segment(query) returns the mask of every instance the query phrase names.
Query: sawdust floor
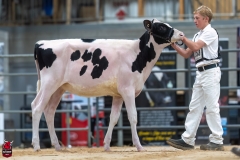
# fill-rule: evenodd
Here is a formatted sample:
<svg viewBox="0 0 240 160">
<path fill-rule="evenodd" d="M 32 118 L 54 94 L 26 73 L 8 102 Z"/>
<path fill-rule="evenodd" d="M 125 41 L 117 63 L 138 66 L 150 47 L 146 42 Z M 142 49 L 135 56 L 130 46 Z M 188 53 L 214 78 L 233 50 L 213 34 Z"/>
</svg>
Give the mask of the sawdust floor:
<svg viewBox="0 0 240 160">
<path fill-rule="evenodd" d="M 142 152 L 137 152 L 135 147 L 124 146 L 126 147 L 111 147 L 111 152 L 104 152 L 103 147 L 95 148 L 77 147 L 71 148 L 67 148 L 59 152 L 52 148 L 50 149 L 42 149 L 38 152 L 34 152 L 32 148 L 22 149 L 17 148 L 13 148 L 13 153 L 12 157 L 8 158 L 8 160 L 79 160 L 77 159 L 86 160 L 160 160 L 158 159 L 165 160 L 239 160 L 240 158 L 236 156 L 230 151 L 233 146 L 225 146 L 225 151 L 201 151 L 197 145 L 194 150 L 188 151 L 184 151 L 176 149 L 172 147 L 166 146 L 162 146 L 148 147 L 150 146 L 143 147 L 148 151 Z M 1 157 L 0 159 L 6 159 L 5 157 Z"/>
</svg>

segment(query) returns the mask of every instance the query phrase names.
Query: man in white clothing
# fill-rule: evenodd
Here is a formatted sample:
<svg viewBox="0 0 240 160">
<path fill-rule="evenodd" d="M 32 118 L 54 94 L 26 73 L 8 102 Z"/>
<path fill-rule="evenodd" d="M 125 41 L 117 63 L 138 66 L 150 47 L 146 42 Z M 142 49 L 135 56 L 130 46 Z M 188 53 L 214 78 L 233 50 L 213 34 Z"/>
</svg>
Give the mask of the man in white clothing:
<svg viewBox="0 0 240 160">
<path fill-rule="evenodd" d="M 223 140 L 222 136 L 223 132 L 220 115 L 219 113 L 220 111 L 218 102 L 220 94 L 220 86 L 221 72 L 219 66 L 220 59 L 219 48 L 219 39 L 217 31 L 213 28 L 212 28 L 210 23 L 213 16 L 211 9 L 205 6 L 201 6 L 194 11 L 194 22 L 196 26 L 200 31 L 195 34 L 192 41 L 183 36 L 182 40 L 183 42 L 188 48 L 184 49 L 172 43 L 172 46 L 179 54 L 185 58 L 189 58 L 193 53 L 194 55 L 197 70 L 196 73 L 196 78 L 193 87 L 193 91 L 191 101 L 189 107 L 189 112 L 186 118 L 185 125 L 185 131 L 179 140 L 170 139 L 166 142 L 170 145 L 176 148 L 184 150 L 194 149 L 196 133 L 205 107 L 206 107 L 206 117 L 207 123 L 212 133 L 210 134 L 209 139 L 209 143 L 200 146 L 200 150 L 215 150 L 224 151 Z"/>
</svg>

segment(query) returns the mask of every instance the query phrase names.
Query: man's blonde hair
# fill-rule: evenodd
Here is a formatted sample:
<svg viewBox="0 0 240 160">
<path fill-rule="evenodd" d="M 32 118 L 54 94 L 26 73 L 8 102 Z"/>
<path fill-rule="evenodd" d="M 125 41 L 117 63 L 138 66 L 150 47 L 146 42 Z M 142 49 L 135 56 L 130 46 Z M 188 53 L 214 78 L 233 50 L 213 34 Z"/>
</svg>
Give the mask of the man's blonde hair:
<svg viewBox="0 0 240 160">
<path fill-rule="evenodd" d="M 198 13 L 202 16 L 204 17 L 208 17 L 209 19 L 208 23 L 209 22 L 210 23 L 213 17 L 213 14 L 211 9 L 206 6 L 203 5 L 199 7 L 192 13 L 194 14 Z"/>
</svg>

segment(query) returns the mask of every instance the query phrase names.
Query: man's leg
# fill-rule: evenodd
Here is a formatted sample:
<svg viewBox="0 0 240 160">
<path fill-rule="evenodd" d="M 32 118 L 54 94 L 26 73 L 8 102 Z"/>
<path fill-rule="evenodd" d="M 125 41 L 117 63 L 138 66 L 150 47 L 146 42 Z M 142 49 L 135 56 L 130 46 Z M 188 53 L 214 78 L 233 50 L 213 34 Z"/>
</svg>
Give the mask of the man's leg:
<svg viewBox="0 0 240 160">
<path fill-rule="evenodd" d="M 208 71 L 211 73 L 207 73 L 204 80 L 205 82 L 203 85 L 204 95 L 206 103 L 206 117 L 207 123 L 212 133 L 209 137 L 209 141 L 211 141 L 206 145 L 202 145 L 201 144 L 200 149 L 205 150 L 220 150 L 220 151 L 224 150 L 223 144 L 223 140 L 222 135 L 223 135 L 223 131 L 221 123 L 220 111 L 218 102 L 220 94 L 220 83 L 221 72 L 219 68 L 215 68 Z"/>
<path fill-rule="evenodd" d="M 182 139 L 188 144 L 194 146 L 195 144 L 195 138 L 197 130 L 201 120 L 205 105 L 204 100 L 203 91 L 201 86 L 197 84 L 194 84 L 193 88 L 193 92 L 191 101 L 189 106 L 189 110 L 190 110 L 186 118 L 185 125 L 185 127 L 186 131 L 182 134 Z"/>
<path fill-rule="evenodd" d="M 185 127 L 186 131 L 182 134 L 182 139 L 178 140 L 170 139 L 167 141 L 168 144 L 176 148 L 185 150 L 190 149 L 194 149 L 195 142 L 195 138 L 196 132 L 198 128 L 202 115 L 203 111 L 205 104 L 204 106 L 203 92 L 202 88 L 200 84 L 200 75 L 197 71 L 197 76 L 195 82 L 193 86 L 193 91 L 191 101 L 189 106 L 189 110 L 190 110 L 187 116 L 185 123 Z"/>
</svg>

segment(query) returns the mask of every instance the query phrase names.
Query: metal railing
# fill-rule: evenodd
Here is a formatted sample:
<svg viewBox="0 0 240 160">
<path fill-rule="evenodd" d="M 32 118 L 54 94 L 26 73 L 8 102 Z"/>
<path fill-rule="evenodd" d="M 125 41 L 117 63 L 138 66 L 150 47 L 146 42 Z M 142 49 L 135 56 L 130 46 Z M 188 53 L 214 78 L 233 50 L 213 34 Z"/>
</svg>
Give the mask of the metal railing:
<svg viewBox="0 0 240 160">
<path fill-rule="evenodd" d="M 196 69 L 191 69 L 189 65 L 188 69 L 167 69 L 159 71 L 154 71 L 157 72 L 188 72 L 188 86 L 190 87 L 184 88 L 174 88 L 168 89 L 170 88 L 165 88 L 159 89 L 161 88 L 149 89 L 145 89 L 141 90 L 144 92 L 157 91 L 177 91 L 179 90 L 184 91 L 188 91 L 188 97 L 189 97 L 188 102 L 190 102 L 190 93 L 192 89 L 191 82 L 191 74 L 189 74 L 193 71 L 196 71 Z M 122 126 L 123 121 L 122 116 L 122 111 L 126 111 L 126 109 L 122 107 L 121 112 L 121 116 L 119 117 L 118 126 L 113 128 L 117 130 L 118 130 L 118 145 L 122 147 L 123 141 L 123 130 L 129 130 L 132 128 L 129 126 Z M 169 106 L 167 107 L 146 107 L 136 108 L 137 111 L 142 111 L 149 110 L 153 111 L 158 110 L 187 110 L 190 108 L 187 106 Z M 140 129 L 149 130 L 162 128 L 160 129 L 183 129 L 186 127 L 183 125 L 163 125 L 161 126 L 137 126 L 137 129 Z M 223 105 L 225 106 L 221 106 L 221 109 L 240 109 L 240 105 Z M 96 137 L 97 137 L 96 143 L 99 148 L 99 130 L 103 129 L 107 131 L 108 127 L 100 127 L 97 125 L 97 133 Z M 224 49 L 219 52 L 226 54 L 229 52 L 239 52 L 240 50 L 240 49 Z M 223 127 L 232 128 L 240 128 L 240 124 L 230 124 L 226 125 L 222 125 Z M 240 71 L 240 68 L 221 68 L 222 71 Z M 220 87 L 221 90 L 223 90 L 240 89 L 240 85 L 235 87 Z M 106 109 L 98 109 L 98 106 L 97 108 L 97 113 L 100 111 L 106 111 L 110 112 L 111 110 L 110 108 Z M 206 128 L 209 126 L 205 125 L 200 125 L 199 128 Z M 166 52 L 161 52 L 164 53 L 176 53 L 176 51 L 168 51 Z M 98 114 L 96 114 L 97 123 L 96 124 L 98 124 L 99 119 Z M 191 64 L 190 63 L 190 59 L 188 59 L 188 64 Z"/>
<path fill-rule="evenodd" d="M 91 145 L 91 136 L 92 134 L 90 129 L 91 127 L 91 123 L 88 123 L 88 127 L 84 128 L 70 128 L 68 120 L 66 128 L 56 128 L 55 131 L 67 131 L 68 136 L 67 137 L 67 145 L 70 145 L 70 136 L 69 132 L 75 130 L 79 131 L 83 131 L 88 130 L 88 147 L 92 146 Z M 152 107 L 154 108 L 145 107 L 137 108 L 137 111 L 152 110 L 187 110 L 189 106 L 172 106 L 170 107 Z M 166 91 L 179 91 L 177 90 L 185 91 L 189 91 L 190 94 L 192 88 L 190 84 L 191 80 L 190 81 L 188 87 L 184 88 L 163 88 L 147 89 L 143 89 L 143 92 Z M 99 148 L 99 130 L 106 130 L 108 127 L 98 127 L 99 121 L 98 111 L 110 111 L 110 109 L 99 109 L 97 104 L 96 111 L 96 127 L 97 131 L 96 138 L 97 145 Z M 118 129 L 119 145 L 122 145 L 123 138 L 122 130 L 129 130 L 131 126 L 122 126 L 122 116 L 120 116 L 118 126 L 113 129 Z M 92 121 L 91 120 L 91 112 L 89 98 L 88 101 L 88 110 L 56 110 L 56 113 L 66 113 L 69 118 L 69 112 L 88 112 L 88 122 Z M 182 129 L 184 126 L 173 125 L 175 126 L 137 126 L 137 129 L 154 129 L 161 128 L 174 129 L 178 128 Z M 31 113 L 31 110 L 0 110 L 0 113 L 18 114 L 27 113 Z M 0 76 L 33 76 L 38 75 L 35 73 L 2 73 Z M 162 70 L 159 72 L 186 72 L 190 73 L 196 70 L 190 68 L 184 69 L 168 69 Z M 26 57 L 32 58 L 33 55 L 29 54 L 21 54 L 17 55 L 0 55 L 0 58 L 13 58 Z M 17 92 L 13 91 L 4 92 L 0 93 L 0 95 L 31 94 L 36 94 L 36 92 L 27 92 L 21 91 Z M 8 129 L 0 130 L 0 132 L 28 132 L 33 130 L 31 129 L 20 129 L 22 128 L 17 129 L 13 128 L 14 129 Z M 225 54 L 229 52 L 240 52 L 240 49 L 224 49 L 220 51 Z M 240 71 L 240 68 L 221 68 L 221 70 L 228 71 Z M 223 127 L 231 128 L 235 128 L 240 127 L 240 124 L 232 124 L 230 125 L 224 125 Z M 240 89 L 240 87 L 233 87 L 221 87 L 221 90 Z M 240 106 L 221 106 L 222 109 L 233 108 L 240 109 Z M 178 53 L 175 51 L 164 51 L 161 53 Z M 39 128 L 40 132 L 44 131 L 48 131 L 48 129 Z M 200 128 L 208 126 L 205 125 L 200 125 Z M 126 111 L 126 109 L 122 107 L 122 111 Z M 188 74 L 190 80 L 191 74 Z M 190 98 L 189 101 L 190 103 Z"/>
<path fill-rule="evenodd" d="M 55 128 L 55 131 L 66 131 L 67 133 L 67 146 L 69 147 L 71 146 L 70 139 L 70 131 L 88 131 L 88 147 L 91 147 L 91 134 L 92 136 L 91 129 L 91 123 L 88 123 L 88 126 L 84 128 L 70 128 L 70 125 L 68 120 L 66 122 L 66 128 Z M 78 112 L 87 113 L 88 115 L 88 122 L 92 121 L 91 120 L 91 110 L 89 98 L 88 99 L 88 109 L 86 110 L 65 110 L 67 109 L 61 110 L 56 110 L 55 114 L 56 113 L 66 113 L 66 119 L 71 119 L 69 113 L 72 112 Z M 32 111 L 30 110 L 0 110 L 0 113 L 6 113 L 17 114 L 28 113 L 32 113 Z M 29 132 L 33 130 L 28 128 L 24 128 L 26 129 L 19 128 L 14 128 L 10 129 L 6 129 L 0 130 L 0 132 Z M 41 132 L 48 131 L 48 128 L 39 128 L 40 133 Z M 27 93 L 21 92 L 25 94 L 29 94 L 31 93 Z M 5 94 L 10 94 L 7 92 L 5 92 Z"/>
<path fill-rule="evenodd" d="M 11 0 L 2 0 L 0 3 L 0 24 L 5 25 L 26 25 L 51 24 L 60 23 L 65 24 L 76 23 L 80 23 L 88 21 L 98 21 L 119 20 L 119 22 L 126 19 L 134 19 L 146 17 L 157 17 L 164 21 L 179 20 L 188 20 L 192 19 L 192 14 L 195 9 L 202 5 L 206 5 L 212 9 L 215 19 L 240 19 L 240 0 L 226 0 L 222 1 L 216 0 L 207 1 L 185 0 L 121 0 L 68 0 L 64 1 L 52 0 L 54 1 L 30 0 L 19 1 Z"/>
</svg>

